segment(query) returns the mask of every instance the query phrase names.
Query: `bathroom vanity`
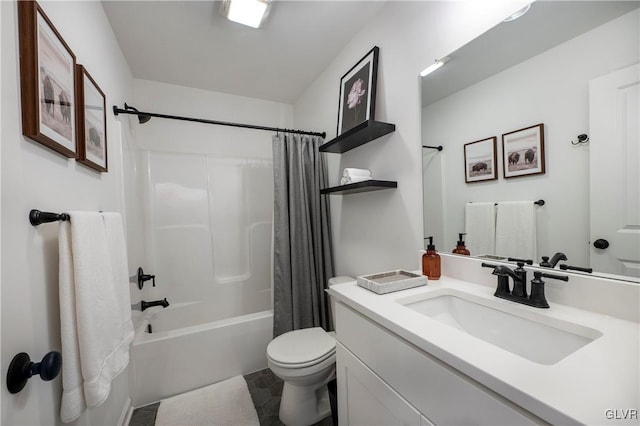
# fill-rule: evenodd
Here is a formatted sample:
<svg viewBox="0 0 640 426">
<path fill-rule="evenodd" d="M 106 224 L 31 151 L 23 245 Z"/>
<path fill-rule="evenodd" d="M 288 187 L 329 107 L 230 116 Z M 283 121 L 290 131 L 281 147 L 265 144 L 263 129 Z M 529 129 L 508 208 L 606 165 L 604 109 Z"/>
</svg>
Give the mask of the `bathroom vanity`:
<svg viewBox="0 0 640 426">
<path fill-rule="evenodd" d="M 446 267 L 440 280 L 429 282 L 427 286 L 379 295 L 356 285 L 355 281 L 331 287 L 328 291 L 336 304 L 338 403 L 340 425 L 393 425 L 468 424 L 503 425 L 541 424 L 639 424 L 640 398 L 640 327 L 637 320 L 621 318 L 557 303 L 549 296 L 550 309 L 539 309 L 496 298 L 485 276 L 480 284 L 448 276 Z M 638 293 L 633 289 L 637 299 L 625 302 L 638 305 Z M 477 268 L 472 261 L 466 266 L 468 270 Z"/>
</svg>

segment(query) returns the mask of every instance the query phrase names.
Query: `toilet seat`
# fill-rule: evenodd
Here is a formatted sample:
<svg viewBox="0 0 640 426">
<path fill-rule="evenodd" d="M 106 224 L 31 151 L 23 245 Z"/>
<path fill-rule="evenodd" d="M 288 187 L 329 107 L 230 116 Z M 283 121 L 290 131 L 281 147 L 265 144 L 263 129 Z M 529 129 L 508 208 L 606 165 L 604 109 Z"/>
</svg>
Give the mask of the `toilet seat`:
<svg viewBox="0 0 640 426">
<path fill-rule="evenodd" d="M 335 350 L 336 342 L 334 337 L 326 332 L 320 327 L 310 328 L 297 330 L 285 333 L 279 336 L 270 342 L 267 348 L 267 357 L 273 364 L 283 368 L 289 368 L 293 369 L 309 367 L 322 362 L 335 355 Z"/>
</svg>

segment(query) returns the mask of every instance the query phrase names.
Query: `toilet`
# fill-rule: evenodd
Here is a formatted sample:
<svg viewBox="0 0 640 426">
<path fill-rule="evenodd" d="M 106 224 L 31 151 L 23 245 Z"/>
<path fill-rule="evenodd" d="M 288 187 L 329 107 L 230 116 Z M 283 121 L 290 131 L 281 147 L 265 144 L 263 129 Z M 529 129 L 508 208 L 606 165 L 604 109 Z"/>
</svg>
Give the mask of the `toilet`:
<svg viewBox="0 0 640 426">
<path fill-rule="evenodd" d="M 331 414 L 331 410 L 326 384 L 335 378 L 335 333 L 326 331 L 320 327 L 315 327 L 287 332 L 273 339 L 267 347 L 267 354 L 268 366 L 274 374 L 284 381 L 279 412 L 280 421 L 288 426 L 305 426 L 314 424 Z M 350 277 L 335 277 L 328 280 L 330 286 L 355 280 Z M 334 305 L 332 300 L 331 310 L 333 315 Z"/>
</svg>

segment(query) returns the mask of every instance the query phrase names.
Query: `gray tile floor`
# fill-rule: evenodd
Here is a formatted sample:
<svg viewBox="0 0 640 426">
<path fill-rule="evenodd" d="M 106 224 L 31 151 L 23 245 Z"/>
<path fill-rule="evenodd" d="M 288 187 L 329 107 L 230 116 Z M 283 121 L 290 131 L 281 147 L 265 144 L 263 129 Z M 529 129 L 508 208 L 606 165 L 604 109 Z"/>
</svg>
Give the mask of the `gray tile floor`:
<svg viewBox="0 0 640 426">
<path fill-rule="evenodd" d="M 283 424 L 279 421 L 278 414 L 283 385 L 283 382 L 268 369 L 264 369 L 244 376 L 255 407 L 259 421 L 261 426 L 282 426 Z M 154 426 L 156 415 L 160 403 L 154 403 L 134 410 L 129 426 Z M 333 426 L 331 415 L 320 422 L 317 423 L 313 426 Z"/>
</svg>

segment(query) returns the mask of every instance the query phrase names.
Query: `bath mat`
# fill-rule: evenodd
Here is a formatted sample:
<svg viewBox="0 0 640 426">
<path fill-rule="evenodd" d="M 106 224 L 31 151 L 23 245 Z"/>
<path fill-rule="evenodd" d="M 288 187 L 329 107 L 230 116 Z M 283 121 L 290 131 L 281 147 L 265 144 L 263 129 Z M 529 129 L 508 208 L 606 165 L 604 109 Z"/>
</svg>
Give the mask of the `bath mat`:
<svg viewBox="0 0 640 426">
<path fill-rule="evenodd" d="M 245 379 L 241 376 L 237 376 L 230 379 L 192 391 L 169 398 L 161 401 L 158 411 L 155 426 L 203 426 L 207 425 L 224 426 L 259 426 L 259 421 Z"/>
</svg>

